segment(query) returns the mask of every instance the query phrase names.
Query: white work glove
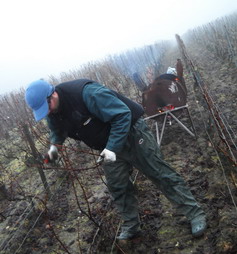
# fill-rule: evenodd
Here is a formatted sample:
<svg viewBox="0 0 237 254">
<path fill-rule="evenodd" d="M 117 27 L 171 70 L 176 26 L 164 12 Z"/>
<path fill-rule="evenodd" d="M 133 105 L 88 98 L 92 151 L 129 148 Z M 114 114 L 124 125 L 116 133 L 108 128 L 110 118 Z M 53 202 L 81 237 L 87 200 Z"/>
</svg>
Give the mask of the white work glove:
<svg viewBox="0 0 237 254">
<path fill-rule="evenodd" d="M 113 152 L 107 149 L 105 149 L 101 152 L 100 157 L 104 158 L 104 162 L 115 162 L 116 160 L 116 154 Z"/>
<path fill-rule="evenodd" d="M 49 150 L 48 153 L 49 158 L 51 162 L 55 162 L 53 161 L 57 160 L 58 156 L 58 150 L 56 146 L 55 145 L 51 145 Z"/>
</svg>

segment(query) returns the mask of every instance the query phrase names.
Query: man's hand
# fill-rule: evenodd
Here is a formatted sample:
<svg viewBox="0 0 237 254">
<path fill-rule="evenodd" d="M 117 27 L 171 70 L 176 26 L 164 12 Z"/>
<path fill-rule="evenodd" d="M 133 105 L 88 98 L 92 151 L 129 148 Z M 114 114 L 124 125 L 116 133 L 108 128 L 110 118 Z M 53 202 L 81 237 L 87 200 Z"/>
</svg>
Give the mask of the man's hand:
<svg viewBox="0 0 237 254">
<path fill-rule="evenodd" d="M 107 149 L 105 149 L 101 152 L 100 156 L 104 158 L 104 162 L 115 162 L 116 160 L 116 154 L 113 152 Z"/>
<path fill-rule="evenodd" d="M 58 156 L 58 150 L 56 146 L 55 145 L 51 145 L 49 151 L 48 150 L 48 154 L 50 161 L 51 162 L 55 162 L 53 161 L 57 160 Z"/>
</svg>

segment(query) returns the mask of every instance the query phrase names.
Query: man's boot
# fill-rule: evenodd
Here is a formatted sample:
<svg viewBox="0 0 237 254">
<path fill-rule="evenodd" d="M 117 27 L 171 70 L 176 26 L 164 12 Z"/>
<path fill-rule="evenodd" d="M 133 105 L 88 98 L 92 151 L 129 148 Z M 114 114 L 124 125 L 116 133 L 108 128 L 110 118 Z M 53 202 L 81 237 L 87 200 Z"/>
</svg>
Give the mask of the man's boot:
<svg viewBox="0 0 237 254">
<path fill-rule="evenodd" d="M 201 216 L 198 216 L 191 220 L 191 224 L 192 234 L 194 237 L 198 237 L 202 235 L 205 231 L 207 227 L 206 219 L 204 215 L 199 215 Z"/>
</svg>

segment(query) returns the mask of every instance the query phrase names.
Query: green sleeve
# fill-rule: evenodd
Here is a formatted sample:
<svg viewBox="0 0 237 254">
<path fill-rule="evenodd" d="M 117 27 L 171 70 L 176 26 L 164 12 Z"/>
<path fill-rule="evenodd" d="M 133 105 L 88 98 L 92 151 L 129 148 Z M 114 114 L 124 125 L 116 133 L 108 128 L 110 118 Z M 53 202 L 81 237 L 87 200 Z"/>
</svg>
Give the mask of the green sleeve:
<svg viewBox="0 0 237 254">
<path fill-rule="evenodd" d="M 53 144 L 62 145 L 67 137 L 67 135 L 66 131 L 62 131 L 55 125 L 57 124 L 53 124 L 52 120 L 48 117 L 46 117 L 47 123 L 50 130 L 50 143 Z"/>
<path fill-rule="evenodd" d="M 132 116 L 131 112 L 127 105 L 122 101 L 109 89 L 97 83 L 93 83 L 84 87 L 83 92 L 83 100 L 91 114 L 98 118 L 104 122 L 108 122 L 111 124 L 111 128 L 106 148 L 114 152 L 118 152 L 121 151 L 127 139 L 127 136 L 129 132 L 131 124 L 131 120 Z"/>
</svg>

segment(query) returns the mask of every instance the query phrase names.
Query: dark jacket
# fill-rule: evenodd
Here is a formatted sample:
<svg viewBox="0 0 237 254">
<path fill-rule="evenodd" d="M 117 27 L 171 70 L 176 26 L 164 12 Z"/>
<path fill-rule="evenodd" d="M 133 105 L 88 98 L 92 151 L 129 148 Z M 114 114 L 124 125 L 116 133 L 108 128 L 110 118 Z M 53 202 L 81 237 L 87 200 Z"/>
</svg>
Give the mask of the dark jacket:
<svg viewBox="0 0 237 254">
<path fill-rule="evenodd" d="M 121 150 L 125 142 L 131 126 L 139 118 L 143 115 L 143 108 L 138 104 L 112 90 L 105 87 L 93 81 L 84 79 L 80 79 L 60 84 L 55 88 L 59 96 L 59 111 L 55 114 L 50 114 L 47 118 L 49 127 L 51 131 L 51 143 L 58 144 L 62 144 L 67 137 L 82 141 L 90 147 L 94 149 L 101 150 L 105 148 L 117 152 Z"/>
</svg>

